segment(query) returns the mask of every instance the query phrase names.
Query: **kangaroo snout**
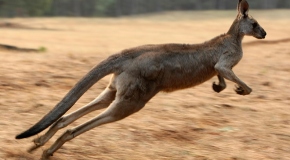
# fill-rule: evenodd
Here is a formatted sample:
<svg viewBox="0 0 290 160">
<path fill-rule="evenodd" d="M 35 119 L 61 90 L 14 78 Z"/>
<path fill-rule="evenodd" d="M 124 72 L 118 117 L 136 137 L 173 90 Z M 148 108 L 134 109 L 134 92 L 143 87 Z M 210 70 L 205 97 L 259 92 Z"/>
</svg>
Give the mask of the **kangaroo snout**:
<svg viewBox="0 0 290 160">
<path fill-rule="evenodd" d="M 266 37 L 267 33 L 263 28 L 262 30 L 262 39 L 264 39 Z"/>
<path fill-rule="evenodd" d="M 265 38 L 267 34 L 266 32 L 262 27 L 257 34 L 253 36 L 256 37 L 258 39 L 265 39 Z"/>
<path fill-rule="evenodd" d="M 261 27 L 260 26 L 258 33 L 258 37 L 255 38 L 261 39 L 265 39 L 265 38 L 267 34 L 267 32 Z"/>
</svg>

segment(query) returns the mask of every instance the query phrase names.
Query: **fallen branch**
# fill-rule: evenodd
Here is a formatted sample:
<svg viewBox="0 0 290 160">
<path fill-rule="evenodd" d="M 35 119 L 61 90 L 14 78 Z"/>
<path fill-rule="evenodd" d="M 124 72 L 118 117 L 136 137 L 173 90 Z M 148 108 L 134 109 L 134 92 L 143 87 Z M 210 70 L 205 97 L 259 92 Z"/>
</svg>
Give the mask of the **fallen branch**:
<svg viewBox="0 0 290 160">
<path fill-rule="evenodd" d="M 46 50 L 44 47 L 38 48 L 40 49 L 26 48 L 22 48 L 10 45 L 2 44 L 0 44 L 0 49 L 3 49 L 11 51 L 15 51 L 28 52 L 42 52 Z"/>
</svg>

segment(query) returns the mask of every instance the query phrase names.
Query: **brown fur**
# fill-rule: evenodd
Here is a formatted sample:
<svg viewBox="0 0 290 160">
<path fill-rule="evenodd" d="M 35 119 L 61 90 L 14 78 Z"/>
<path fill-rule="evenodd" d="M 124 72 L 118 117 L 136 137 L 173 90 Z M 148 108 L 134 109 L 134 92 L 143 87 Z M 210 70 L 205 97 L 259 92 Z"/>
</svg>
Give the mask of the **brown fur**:
<svg viewBox="0 0 290 160">
<path fill-rule="evenodd" d="M 90 121 L 67 131 L 47 150 L 44 151 L 42 159 L 47 159 L 67 141 L 95 127 L 108 123 L 120 120 L 142 109 L 149 100 L 160 91 L 169 92 L 198 85 L 217 75 L 219 80 L 219 84 L 213 83 L 213 90 L 220 93 L 226 86 L 224 78 L 230 80 L 238 85 L 236 92 L 241 95 L 246 95 L 251 93 L 252 89 L 249 87 L 235 75 L 232 69 L 241 59 L 243 55 L 242 48 L 242 40 L 245 35 L 253 36 L 260 39 L 265 38 L 266 33 L 256 20 L 248 16 L 248 3 L 244 0 L 239 0 L 238 7 L 238 15 L 227 33 L 216 37 L 209 41 L 199 44 L 175 44 L 147 45 L 125 50 L 120 53 L 111 56 L 96 66 L 81 80 L 72 89 L 56 106 L 56 107 L 45 116 L 36 124 L 28 130 L 22 133 L 16 137 L 17 139 L 24 138 L 37 134 L 49 126 L 54 123 L 44 135 L 34 140 L 35 145 L 29 150 L 32 151 L 43 145 L 60 129 L 66 126 L 79 118 L 92 111 L 110 106 L 106 110 Z M 70 114 L 61 117 L 90 87 L 107 74 L 114 74 L 107 88 L 93 101 L 82 108 Z"/>
</svg>

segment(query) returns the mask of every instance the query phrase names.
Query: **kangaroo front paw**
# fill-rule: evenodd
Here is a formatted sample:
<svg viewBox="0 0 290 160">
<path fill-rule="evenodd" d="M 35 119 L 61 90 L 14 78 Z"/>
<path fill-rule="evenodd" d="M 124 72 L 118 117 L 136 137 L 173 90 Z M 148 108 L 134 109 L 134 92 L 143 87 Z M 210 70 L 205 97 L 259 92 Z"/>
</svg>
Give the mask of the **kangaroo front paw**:
<svg viewBox="0 0 290 160">
<path fill-rule="evenodd" d="M 213 81 L 212 87 L 215 92 L 219 93 L 226 88 L 225 87 L 225 86 L 218 84 L 218 85 L 214 82 Z"/>
<path fill-rule="evenodd" d="M 247 95 L 251 93 L 252 91 L 252 89 L 248 87 L 246 90 L 239 86 L 238 87 L 237 85 L 235 90 L 237 94 L 242 95 Z"/>
</svg>

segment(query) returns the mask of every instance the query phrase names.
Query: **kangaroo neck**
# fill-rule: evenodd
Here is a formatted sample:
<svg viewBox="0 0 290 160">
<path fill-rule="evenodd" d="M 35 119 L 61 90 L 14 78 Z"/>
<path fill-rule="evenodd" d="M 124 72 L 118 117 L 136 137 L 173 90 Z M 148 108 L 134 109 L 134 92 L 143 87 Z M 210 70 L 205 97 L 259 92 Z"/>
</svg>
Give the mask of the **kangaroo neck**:
<svg viewBox="0 0 290 160">
<path fill-rule="evenodd" d="M 237 43 L 238 46 L 241 46 L 242 45 L 242 41 L 244 37 L 244 36 L 240 31 L 239 27 L 238 22 L 239 21 L 235 20 L 228 31 L 227 34 L 228 35 L 233 38 L 233 42 L 236 43 Z"/>
</svg>

